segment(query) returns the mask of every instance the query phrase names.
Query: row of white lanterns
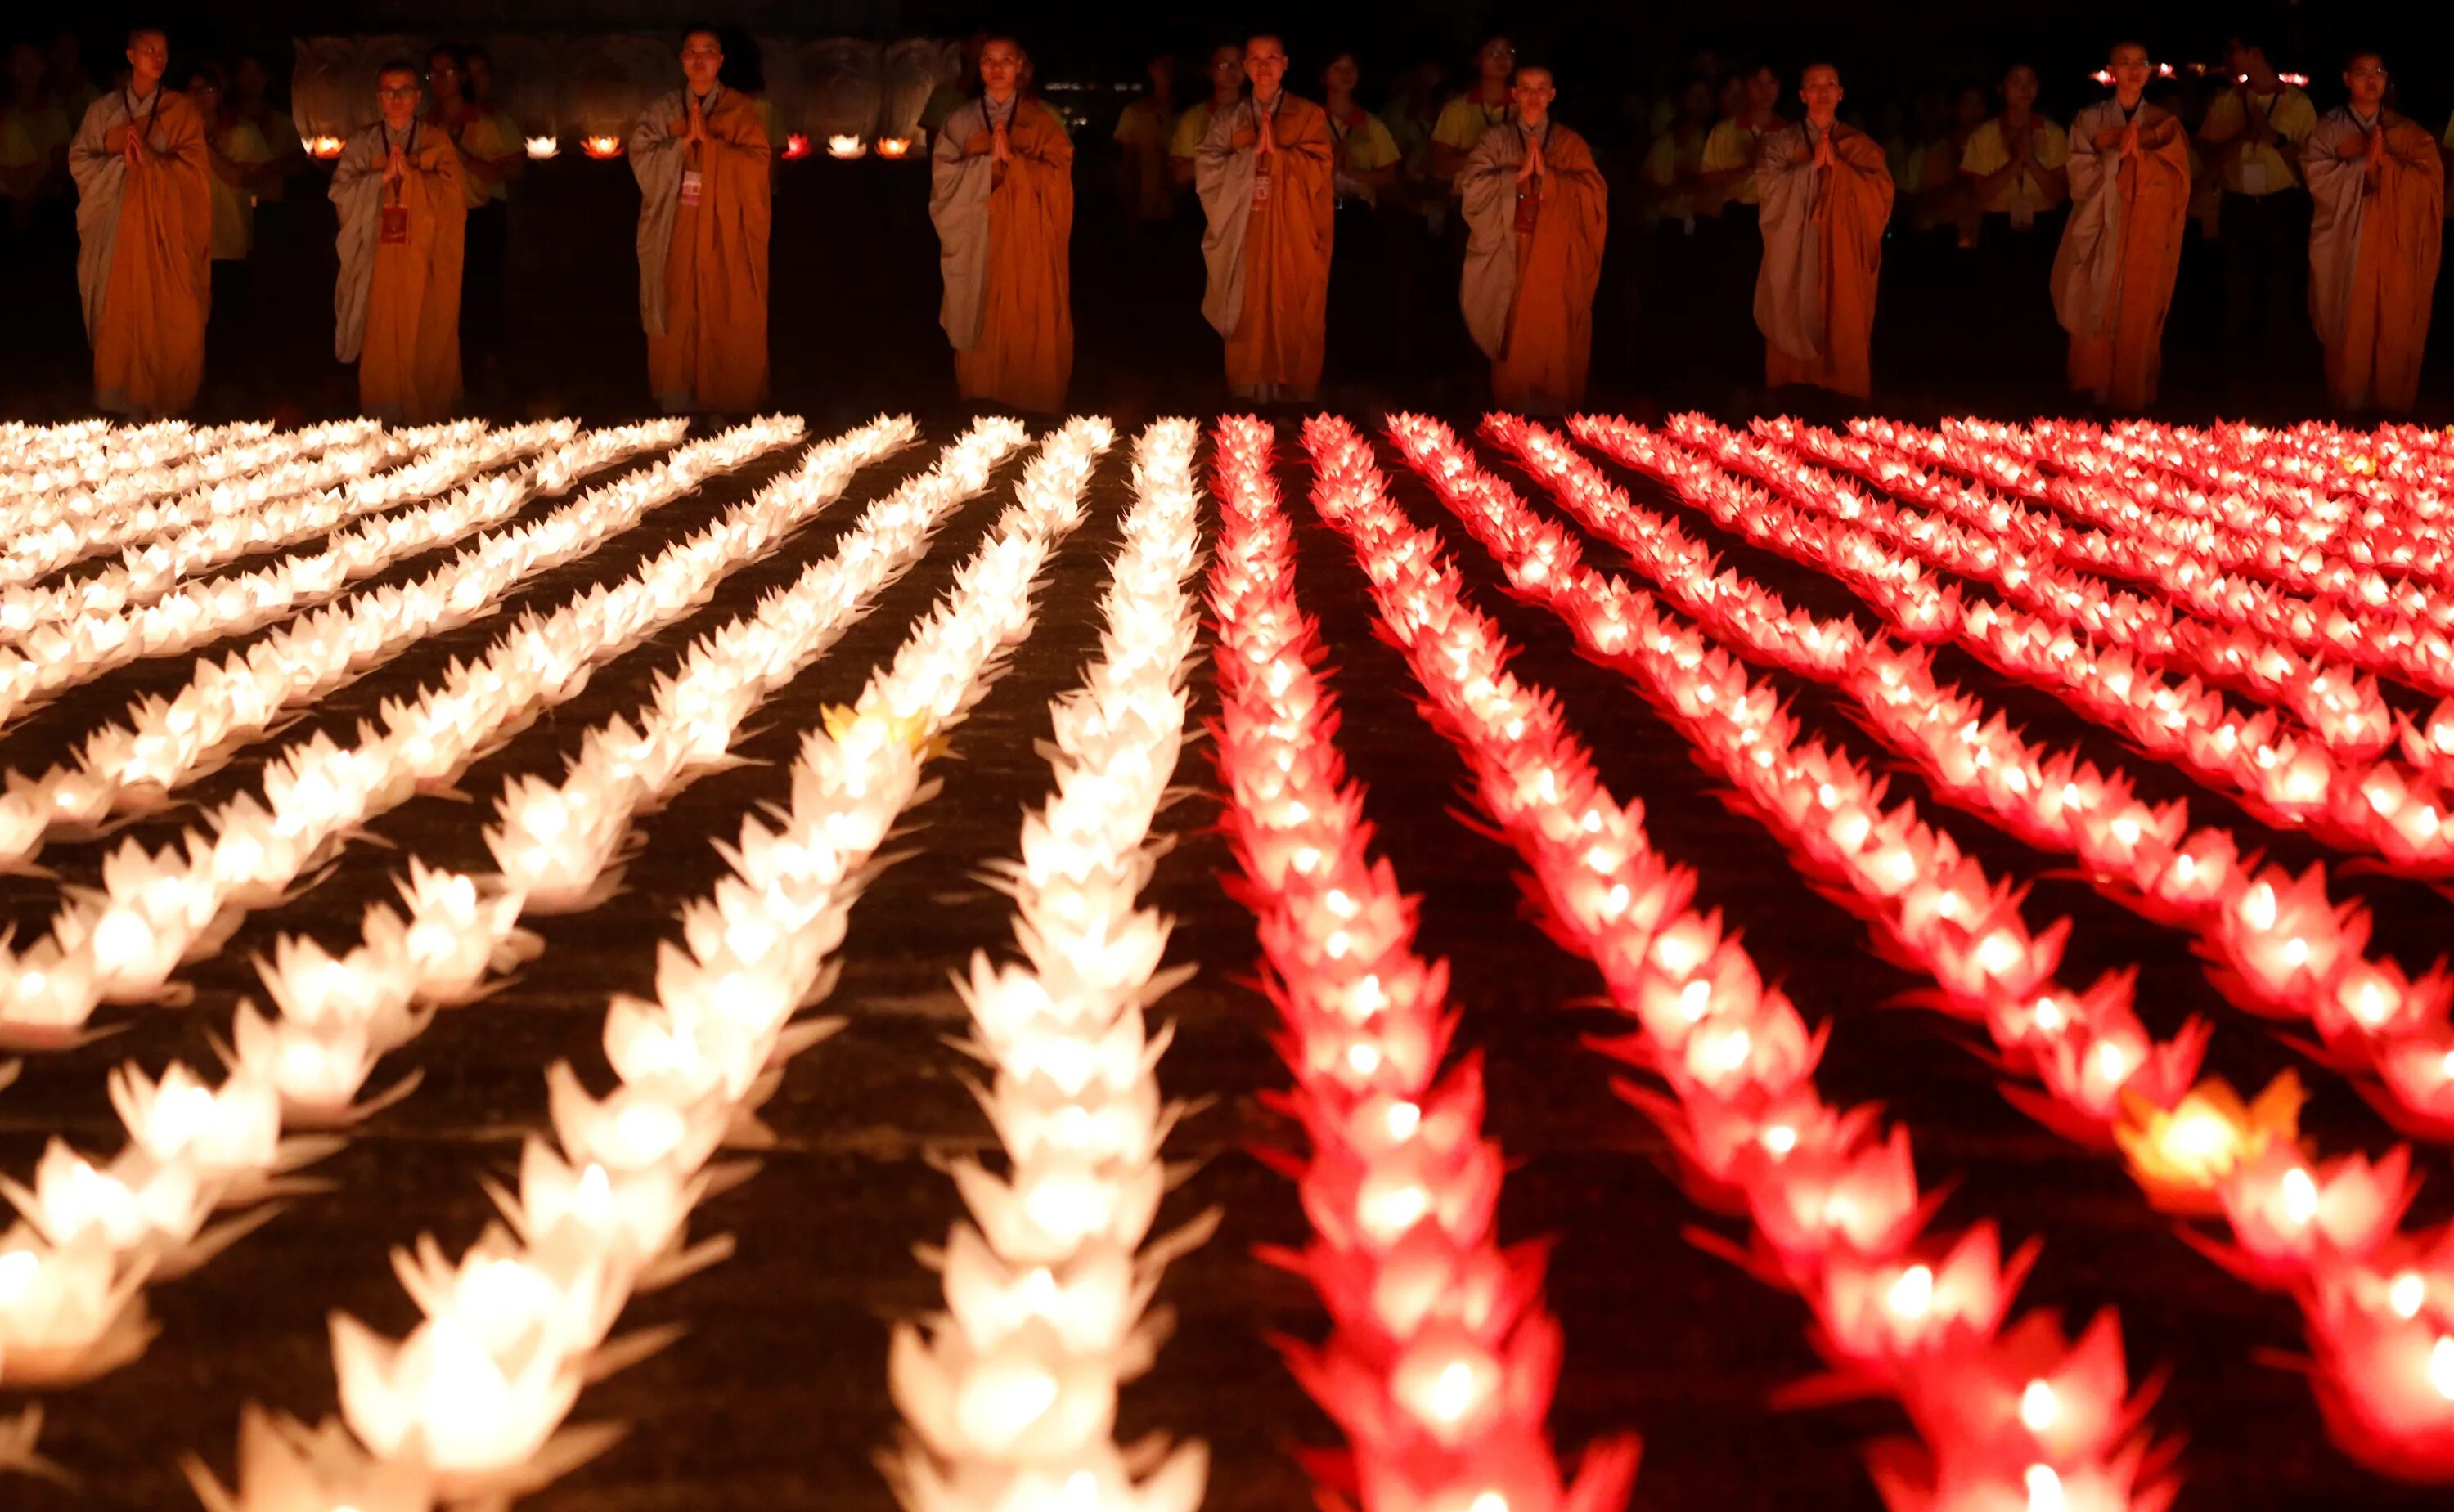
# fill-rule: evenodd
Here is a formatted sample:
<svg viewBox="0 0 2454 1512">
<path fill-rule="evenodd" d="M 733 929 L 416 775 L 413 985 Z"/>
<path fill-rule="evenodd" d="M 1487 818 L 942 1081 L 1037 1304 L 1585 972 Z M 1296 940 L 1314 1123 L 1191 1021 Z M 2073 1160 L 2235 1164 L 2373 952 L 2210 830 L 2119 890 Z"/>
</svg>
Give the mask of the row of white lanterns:
<svg viewBox="0 0 2454 1512">
<path fill-rule="evenodd" d="M 262 767 L 259 786 L 209 812 L 210 836 L 190 830 L 183 843 L 151 854 L 131 840 L 105 857 L 100 892 L 73 899 L 55 915 L 50 935 L 20 952 L 0 945 L 0 1041 L 40 1047 L 75 1040 L 97 1003 L 177 1000 L 168 977 L 181 960 L 213 951 L 247 911 L 270 905 L 368 819 L 449 780 L 467 765 L 582 687 L 592 667 L 695 608 L 714 583 L 771 546 L 822 504 L 771 495 L 739 505 L 701 531 L 672 545 L 619 584 L 587 588 L 550 614 L 528 613 L 473 664 L 454 663 L 442 678 L 409 700 L 384 702 L 378 721 L 347 747 L 321 733 L 291 745 Z M 626 492 L 679 497 L 710 477 L 800 438 L 800 421 L 772 418 L 754 421 L 690 446 L 615 486 Z M 872 429 L 813 451 L 801 471 L 839 483 L 846 453 L 886 444 Z"/>
<path fill-rule="evenodd" d="M 18 511 L 31 511 L 30 519 L 94 518 L 173 498 L 210 483 L 240 476 L 277 461 L 336 446 L 354 445 L 381 432 L 378 422 L 364 418 L 325 423 L 285 433 L 263 422 L 200 428 L 177 425 L 153 433 L 151 429 L 106 435 L 68 448 L 63 454 L 0 471 L 0 508 L 12 523 L 22 523 Z"/>
<path fill-rule="evenodd" d="M 8 547 L 0 562 L 0 582 L 12 591 L 2 603 L 19 606 L 23 586 L 89 558 L 143 545 L 156 538 L 367 475 L 448 437 L 449 427 L 420 431 L 387 431 L 372 421 L 352 421 L 275 435 L 251 444 L 196 457 L 175 467 L 127 475 L 100 493 L 79 490 L 24 497 L 7 507 Z"/>
<path fill-rule="evenodd" d="M 81 609 L 72 619 L 31 627 L 13 646 L 0 646 L 0 723 L 65 690 L 135 660 L 179 654 L 277 620 L 299 607 L 331 599 L 354 580 L 380 570 L 402 554 L 440 544 L 432 527 L 451 524 L 451 514 L 413 513 L 377 518 L 328 537 L 319 550 L 279 558 L 260 568 L 186 584 L 135 607 Z M 436 468 L 412 480 L 412 489 L 387 499 L 385 507 L 440 496 L 538 444 L 533 434 L 513 433 L 500 448 L 483 443 L 452 448 Z M 327 530 L 340 524 L 350 509 L 344 494 L 323 495 L 314 510 L 329 517 Z"/>
<path fill-rule="evenodd" d="M 1136 494 L 1102 607 L 1101 655 L 1076 688 L 1052 702 L 1054 793 L 1023 821 L 1019 856 L 995 865 L 996 883 L 1016 900 L 1015 943 L 1028 964 L 998 966 L 977 952 L 958 987 L 972 1014 L 973 1039 L 963 1046 L 994 1073 L 981 1097 L 1009 1163 L 1003 1179 L 967 1158 L 950 1168 L 971 1216 L 952 1229 L 941 1262 L 945 1314 L 895 1330 L 889 1382 L 910 1431 L 884 1462 L 906 1505 L 954 1512 L 1041 1507 L 1191 1510 L 1200 1500 L 1208 1460 L 1201 1444 L 1141 1444 L 1132 1463 L 1114 1441 L 1118 1385 L 1147 1367 L 1168 1322 L 1147 1308 L 1163 1264 L 1215 1227 L 1215 1212 L 1144 1249 L 1167 1179 L 1158 1146 L 1181 1108 L 1161 1102 L 1155 1070 L 1170 1035 L 1149 1033 L 1144 1010 L 1183 976 L 1158 969 L 1170 930 L 1164 916 L 1137 905 L 1159 851 L 1148 838 L 1183 746 L 1197 615 L 1185 583 L 1196 564 L 1198 525 L 1191 460 L 1199 435 L 1189 420 L 1159 420 L 1140 436 L 1134 468 Z"/>
<path fill-rule="evenodd" d="M 18 641 L 39 627 L 99 614 L 123 615 L 157 601 L 189 579 L 246 556 L 285 549 L 411 499 L 432 496 L 440 479 L 446 487 L 471 475 L 471 468 L 497 467 L 575 436 L 578 427 L 568 420 L 545 422 L 495 431 L 474 421 L 382 458 L 379 471 L 371 457 L 330 487 L 288 493 L 162 532 L 149 542 L 125 547 L 116 563 L 43 587 L 20 585 L 0 591 L 0 634 Z M 387 444 L 412 432 L 391 432 Z"/>
<path fill-rule="evenodd" d="M 603 1445 L 606 1429 L 561 1430 L 581 1384 L 654 1346 L 655 1334 L 607 1342 L 627 1298 L 722 1256 L 722 1241 L 684 1247 L 687 1216 L 722 1174 L 708 1162 L 774 1083 L 782 1059 L 822 1038 L 835 1025 L 790 1021 L 829 988 L 848 910 L 897 815 L 926 795 L 921 769 L 942 733 L 976 700 L 1031 624 L 1031 593 L 1055 546 L 1079 523 L 1089 472 L 1112 437 L 1103 422 L 1076 421 L 1048 441 L 994 535 L 955 574 L 955 587 L 846 709 L 807 731 L 775 827 L 745 818 L 740 846 L 724 851 L 733 873 L 683 911 L 684 950 L 661 949 L 655 1003 L 618 999 L 609 1005 L 605 1043 L 621 1085 L 593 1099 L 566 1064 L 548 1073 L 553 1143 L 533 1136 L 524 1148 L 518 1191 L 496 1193 L 509 1227 L 490 1230 L 455 1263 L 430 1239 L 394 1260 L 425 1319 L 396 1344 L 343 1315 L 332 1323 L 342 1423 L 309 1427 L 251 1413 L 243 1426 L 239 1486 L 222 1503 L 251 1512 L 285 1507 L 284 1495 L 412 1509 L 532 1489 Z"/>
<path fill-rule="evenodd" d="M 377 589 L 302 616 L 224 660 L 199 659 L 188 683 L 171 695 L 149 694 L 86 738 L 74 765 L 53 767 L 37 779 L 11 772 L 0 800 L 0 864 L 23 865 L 51 833 L 76 834 L 119 813 L 159 805 L 168 793 L 217 768 L 240 745 L 261 736 L 288 709 L 307 703 L 431 636 L 487 613 L 513 586 L 580 557 L 636 524 L 647 508 L 681 496 L 616 486 L 594 491 L 551 514 L 492 534 L 417 581 Z M 534 465 L 483 478 L 434 505 L 375 522 L 331 545 L 352 579 L 405 556 L 513 519 L 534 498 L 615 461 L 680 440 L 684 422 L 659 421 L 572 437 Z"/>
</svg>

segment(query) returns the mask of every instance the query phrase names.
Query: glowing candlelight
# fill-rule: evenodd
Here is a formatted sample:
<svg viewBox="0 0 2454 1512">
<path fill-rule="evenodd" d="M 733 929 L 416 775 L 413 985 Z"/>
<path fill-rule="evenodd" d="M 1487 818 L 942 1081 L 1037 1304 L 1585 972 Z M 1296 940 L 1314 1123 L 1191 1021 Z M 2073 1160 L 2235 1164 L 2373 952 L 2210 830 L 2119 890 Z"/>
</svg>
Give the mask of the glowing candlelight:
<svg viewBox="0 0 2454 1512">
<path fill-rule="evenodd" d="M 891 159 L 899 159 L 908 155 L 913 149 L 915 144 L 913 138 L 902 136 L 880 137 L 875 144 L 875 149 L 879 156 Z"/>
<path fill-rule="evenodd" d="M 827 149 L 830 156 L 838 159 L 856 159 L 866 154 L 867 147 L 862 137 L 856 134 L 843 133 L 830 135 L 827 139 Z"/>
<path fill-rule="evenodd" d="M 535 1345 L 498 1358 L 488 1351 L 481 1334 L 455 1317 L 428 1320 L 397 1344 L 378 1336 L 346 1314 L 335 1313 L 331 1327 L 342 1414 L 361 1442 L 386 1461 L 427 1463 L 450 1482 L 475 1486 L 513 1470 L 540 1455 L 575 1401 L 581 1381 L 571 1358 Z"/>
<path fill-rule="evenodd" d="M 346 145 L 341 137 L 326 134 L 311 137 L 307 145 L 311 155 L 316 158 L 326 160 L 338 159 Z"/>
<path fill-rule="evenodd" d="M 558 138 L 551 134 L 529 136 L 524 140 L 527 158 L 536 161 L 550 160 L 557 156 L 560 149 Z"/>
<path fill-rule="evenodd" d="M 2221 1210 L 2220 1187 L 2236 1167 L 2259 1159 L 2273 1145 L 2293 1148 L 2298 1139 L 2298 1115 L 2306 1097 L 2296 1075 L 2286 1070 L 2253 1101 L 2246 1103 L 2221 1078 L 2197 1084 L 2168 1110 L 2133 1096 L 2112 1132 L 2133 1172 L 2154 1205 L 2168 1212 L 2209 1213 Z"/>
<path fill-rule="evenodd" d="M 812 151 L 811 140 L 807 134 L 795 132 L 789 134 L 781 156 L 787 160 L 798 160 L 808 157 Z"/>
<path fill-rule="evenodd" d="M 622 155 L 624 149 L 623 139 L 618 135 L 608 133 L 598 133 L 585 136 L 582 141 L 583 149 L 588 156 L 596 159 L 609 159 Z"/>
</svg>

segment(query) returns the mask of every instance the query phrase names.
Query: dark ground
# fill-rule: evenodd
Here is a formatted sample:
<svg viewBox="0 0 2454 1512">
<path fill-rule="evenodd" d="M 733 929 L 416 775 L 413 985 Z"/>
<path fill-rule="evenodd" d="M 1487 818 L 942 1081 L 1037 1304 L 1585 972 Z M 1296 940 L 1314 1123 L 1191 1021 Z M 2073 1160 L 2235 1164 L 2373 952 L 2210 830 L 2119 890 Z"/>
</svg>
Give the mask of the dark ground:
<svg viewBox="0 0 2454 1512">
<path fill-rule="evenodd" d="M 1071 684 L 1096 641 L 1096 599 L 1124 504 L 1127 433 L 1093 486 L 1094 520 L 1064 547 L 1042 591 L 1042 624 L 954 741 L 945 793 L 916 814 L 918 854 L 888 871 L 856 907 L 833 1004 L 852 1027 L 796 1061 L 765 1116 L 782 1139 L 754 1182 L 703 1206 L 694 1232 L 737 1234 L 736 1259 L 634 1304 L 626 1323 L 686 1323 L 681 1343 L 587 1394 L 575 1418 L 634 1422 L 618 1447 L 534 1500 L 547 1512 L 887 1507 L 871 1456 L 896 1429 L 883 1377 L 887 1325 L 938 1300 L 911 1246 L 941 1240 L 958 1204 L 926 1151 L 982 1146 L 989 1135 L 942 1038 L 962 1024 L 946 971 L 1009 939 L 1004 900 L 971 878 L 1015 846 L 1020 812 L 1043 795 L 1047 699 Z M 1576 1005 L 1599 982 L 1518 916 L 1509 855 L 1447 816 L 1464 769 L 1412 712 L 1403 664 L 1370 634 L 1365 586 L 1343 544 L 1302 505 L 1307 477 L 1289 431 L 1281 480 L 1299 525 L 1300 597 L 1335 647 L 1348 755 L 1403 884 L 1423 893 L 1423 948 L 1452 957 L 1467 1039 L 1489 1056 L 1492 1132 L 1517 1160 L 1501 1208 L 1502 1239 L 1559 1235 L 1550 1292 L 1569 1343 L 1554 1422 L 1563 1446 L 1627 1426 L 1648 1441 L 1637 1507 L 1872 1508 L 1855 1450 L 1893 1411 L 1775 1412 L 1766 1396 L 1815 1366 L 1800 1334 L 1805 1313 L 1679 1237 L 1697 1215 L 1657 1167 L 1660 1142 L 1606 1090 L 1607 1065 L 1578 1040 L 1605 1021 Z M 228 1472 L 239 1404 L 251 1399 L 312 1417 L 334 1407 L 324 1317 L 340 1307 L 396 1336 L 414 1321 L 384 1252 L 432 1229 L 456 1253 L 489 1216 L 476 1178 L 508 1168 L 522 1131 L 543 1127 L 542 1068 L 564 1055 L 603 1084 L 596 1036 L 609 991 L 645 992 L 674 902 L 714 880 L 710 835 L 729 835 L 746 806 L 780 797 L 798 731 L 858 687 L 995 518 L 996 493 L 968 506 L 924 563 L 754 721 L 753 766 L 705 779 L 651 820 L 633 888 L 582 917 L 544 922 L 547 954 L 505 993 L 440 1019 L 371 1084 L 420 1066 L 427 1083 L 318 1169 L 334 1189 L 305 1198 L 195 1275 L 151 1294 L 164 1332 L 139 1363 L 47 1401 L 46 1448 L 85 1481 L 80 1492 L 0 1481 L 0 1505 L 35 1512 L 187 1506 L 174 1455 L 195 1449 Z M 1926 1177 L 1962 1176 L 1942 1222 L 1998 1218 L 2011 1237 L 2047 1236 L 2029 1304 L 2122 1310 L 2136 1369 L 2175 1368 L 2160 1426 L 2188 1435 L 2186 1507 L 2268 1512 L 2444 1505 L 2356 1470 L 2328 1448 L 2299 1381 L 2251 1358 L 2296 1343 L 2292 1307 L 2226 1281 L 2145 1208 L 2122 1170 L 2037 1130 L 2002 1103 L 1961 1035 L 1937 1019 L 1880 1005 L 1908 980 L 1867 954 L 1862 927 L 1805 887 L 1763 831 L 1719 807 L 1679 739 L 1540 611 L 1502 604 L 1492 570 L 1389 454 L 1399 498 L 1458 547 L 1476 595 L 1526 648 L 1520 668 L 1559 690 L 1617 793 L 1642 796 L 1659 849 L 1703 868 L 1701 904 L 1725 908 L 1812 1021 L 1838 1023 L 1824 1084 L 1834 1100 L 1879 1099 L 1915 1130 Z M 1255 1243 L 1300 1241 L 1295 1192 L 1247 1152 L 1286 1136 L 1255 1099 L 1284 1077 L 1264 1042 L 1271 1011 L 1237 980 L 1257 955 L 1249 917 L 1225 898 L 1207 749 L 1195 746 L 1178 779 L 1201 791 L 1160 816 L 1180 844 L 1160 863 L 1153 896 L 1179 920 L 1170 956 L 1201 967 L 1163 1006 L 1180 1032 L 1159 1073 L 1170 1096 L 1217 1100 L 1176 1133 L 1170 1152 L 1198 1164 L 1160 1225 L 1221 1203 L 1227 1227 L 1165 1279 L 1182 1325 L 1149 1380 L 1127 1389 L 1122 1438 L 1153 1428 L 1207 1439 L 1216 1452 L 1209 1505 L 1229 1512 L 1301 1507 L 1308 1487 L 1285 1450 L 1331 1436 L 1263 1342 L 1271 1329 L 1317 1336 L 1320 1315 L 1304 1288 L 1252 1259 Z M 220 959 L 193 971 L 198 1007 L 108 1012 L 127 1032 L 36 1063 L 0 1099 L 0 1170 L 23 1174 L 53 1133 L 92 1150 L 117 1142 L 102 1079 L 120 1059 L 211 1064 L 208 1039 L 254 984 L 246 958 L 283 929 L 343 941 L 401 858 L 363 846 L 334 878 L 249 923 Z M 2074 913 L 2073 981 L 2118 962 L 2142 966 L 2142 1010 L 2161 1031 L 2196 1010 L 2223 1024 L 2209 1068 L 2254 1086 L 2293 1058 L 2214 999 L 2178 937 L 2124 915 L 1969 820 L 1939 811 L 1989 865 L 2038 882 L 2037 909 Z M 869 473 L 818 523 L 727 583 L 714 605 L 599 670 L 587 689 L 464 779 L 484 806 L 511 771 L 556 770 L 588 725 L 637 703 L 688 640 L 821 555 L 859 507 L 928 458 L 924 447 Z M 2045 738 L 2072 741 L 2290 860 L 2311 852 L 2088 730 L 2047 700 L 1960 665 Z M 586 561 L 547 575 L 506 605 L 557 601 L 703 521 L 785 464 L 779 459 L 720 481 Z M 0 740 L 0 762 L 38 770 L 75 733 L 185 666 L 144 662 L 84 687 Z M 337 732 L 493 634 L 492 621 L 434 638 L 317 706 L 310 725 Z M 433 862 L 482 868 L 485 809 L 429 798 L 377 821 L 378 835 Z M 2420 889 L 2365 878 L 2387 944 L 2416 965 L 2449 910 Z M 1845 592 L 1677 511 L 1742 567 L 1821 614 L 1852 611 Z M 2320 1075 L 2308 1120 L 2329 1149 L 2384 1146 L 2384 1128 L 2341 1082 Z M 1816 731 L 1871 755 L 1822 692 L 1791 684 Z M 0 914 L 31 923 L 49 909 L 50 885 L 7 878 Z M 97 846 L 46 851 L 70 879 L 95 875 Z M 252 779 L 245 760 L 191 793 L 211 803 Z M 190 816 L 178 810 L 133 832 L 157 845 Z M 1204 660 L 1197 718 L 1216 708 Z"/>
</svg>

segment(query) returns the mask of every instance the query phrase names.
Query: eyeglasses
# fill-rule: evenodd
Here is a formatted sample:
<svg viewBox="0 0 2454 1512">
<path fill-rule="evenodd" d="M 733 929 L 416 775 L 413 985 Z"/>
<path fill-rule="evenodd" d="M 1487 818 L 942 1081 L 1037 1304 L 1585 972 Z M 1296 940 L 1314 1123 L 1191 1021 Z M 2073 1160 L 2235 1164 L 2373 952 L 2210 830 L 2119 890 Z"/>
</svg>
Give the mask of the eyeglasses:
<svg viewBox="0 0 2454 1512">
<path fill-rule="evenodd" d="M 379 88 L 379 96 L 383 98 L 402 100 L 415 100 L 422 91 L 415 86 Z"/>
</svg>

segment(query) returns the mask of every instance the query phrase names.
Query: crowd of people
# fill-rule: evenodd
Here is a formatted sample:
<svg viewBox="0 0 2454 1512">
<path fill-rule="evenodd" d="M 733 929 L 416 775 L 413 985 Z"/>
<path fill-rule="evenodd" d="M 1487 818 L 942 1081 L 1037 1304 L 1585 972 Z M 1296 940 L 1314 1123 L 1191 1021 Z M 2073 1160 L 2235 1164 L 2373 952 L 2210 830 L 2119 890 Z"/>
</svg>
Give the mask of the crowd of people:
<svg viewBox="0 0 2454 1512">
<path fill-rule="evenodd" d="M 1509 408 L 1556 411 L 1583 400 L 1597 334 L 1626 330 L 1604 288 L 1613 266 L 1659 291 L 1648 319 L 1700 364 L 1742 348 L 1761 388 L 1870 396 L 1878 302 L 1950 296 L 2012 327 L 2049 311 L 2075 402 L 2127 411 L 2152 404 L 2186 248 L 2208 248 L 2231 359 L 2257 371 L 2314 334 L 2330 400 L 2342 410 L 2409 410 L 2417 392 L 2448 200 L 2439 136 L 2394 110 L 2384 59 L 2363 50 L 2343 63 L 2343 104 L 2324 112 L 2252 42 L 2231 42 L 2216 77 L 2194 88 L 2135 42 L 2110 48 L 2097 98 L 2062 125 L 2042 113 L 2036 70 L 2008 68 L 1996 101 L 1978 90 L 1863 114 L 1832 64 L 1726 69 L 1712 52 L 1598 147 L 1554 112 L 1561 80 L 1496 36 L 1474 52 L 1472 82 L 1450 93 L 1438 70 L 1414 70 L 1371 111 L 1354 54 L 1320 59 L 1305 90 L 1282 37 L 1262 33 L 1211 51 L 1204 95 L 1180 101 L 1172 58 L 1151 60 L 1147 89 L 1113 123 L 1117 238 L 1155 267 L 1200 250 L 1200 314 L 1220 344 L 1226 391 L 1238 404 L 1306 404 L 1358 379 L 1413 378 L 1427 402 L 1487 397 Z M 257 59 L 170 75 L 170 39 L 150 29 L 130 34 L 125 68 L 106 93 L 85 77 L 72 38 L 10 50 L 0 154 L 12 266 L 72 235 L 95 404 L 115 413 L 178 414 L 195 398 L 216 308 L 296 293 L 251 286 L 245 270 L 256 217 L 279 214 L 310 161 Z M 373 115 L 328 168 L 337 229 L 332 347 L 370 414 L 413 422 L 451 414 L 464 400 L 464 359 L 483 368 L 498 355 L 507 195 L 523 167 L 520 129 L 491 107 L 492 68 L 482 52 L 445 46 L 379 71 Z M 965 44 L 963 75 L 925 110 L 942 290 L 939 318 L 961 395 L 979 404 L 1048 412 L 1066 404 L 1073 372 L 1076 145 L 1064 115 L 1035 93 L 1030 57 L 1016 38 L 981 35 Z M 767 397 L 771 201 L 779 131 L 771 102 L 731 83 L 723 35 L 700 27 L 682 39 L 678 86 L 643 110 L 625 146 L 638 187 L 638 309 L 653 400 L 669 410 L 747 411 Z M 1121 300 L 1174 287 L 1163 279 L 1101 291 Z M 1473 393 L 1447 388 L 1475 350 Z"/>
</svg>

